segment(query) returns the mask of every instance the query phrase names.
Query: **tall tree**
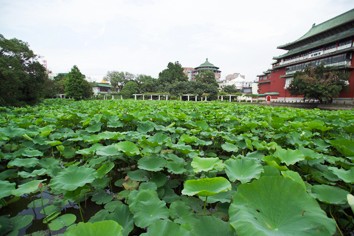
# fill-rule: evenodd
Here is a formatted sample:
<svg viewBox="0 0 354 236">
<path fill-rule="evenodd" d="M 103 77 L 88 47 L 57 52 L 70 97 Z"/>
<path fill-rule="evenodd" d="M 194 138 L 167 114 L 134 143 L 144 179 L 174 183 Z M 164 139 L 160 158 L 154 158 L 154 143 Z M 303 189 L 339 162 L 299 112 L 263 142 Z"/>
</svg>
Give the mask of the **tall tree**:
<svg viewBox="0 0 354 236">
<path fill-rule="evenodd" d="M 120 93 L 124 98 L 128 98 L 132 97 L 132 95 L 139 92 L 139 86 L 137 82 L 135 81 L 130 81 L 126 83 L 120 92 Z"/>
<path fill-rule="evenodd" d="M 134 74 L 127 72 L 111 71 L 110 70 L 104 78 L 104 80 L 106 80 L 110 82 L 113 87 L 114 90 L 117 91 L 121 91 L 124 86 L 128 81 L 133 80 L 134 80 L 135 76 Z"/>
<path fill-rule="evenodd" d="M 38 61 L 39 57 L 30 49 L 27 43 L 17 39 L 7 39 L 2 35 L 0 33 L 0 105 L 8 105 L 15 106 L 27 104 L 34 104 L 40 100 L 45 95 L 44 91 L 46 82 L 48 78 L 46 70 Z"/>
<path fill-rule="evenodd" d="M 294 76 L 294 78 L 290 85 L 288 89 L 292 95 L 303 95 L 305 99 L 318 99 L 320 103 L 331 103 L 334 97 L 337 97 L 342 90 L 346 85 L 347 81 L 349 78 L 349 74 L 343 71 L 334 70 L 331 68 L 327 68 L 322 65 L 315 67 L 308 67 L 302 72 L 297 72 Z"/>
<path fill-rule="evenodd" d="M 146 75 L 138 75 L 136 79 L 136 83 L 137 82 L 139 86 L 139 90 L 141 93 L 152 92 L 157 92 L 158 87 L 158 83 L 157 79 L 154 78 L 150 76 Z"/>
<path fill-rule="evenodd" d="M 196 81 L 199 82 L 213 86 L 218 87 L 218 84 L 215 78 L 215 73 L 209 70 L 205 70 L 198 73 L 195 78 Z"/>
<path fill-rule="evenodd" d="M 188 81 L 188 77 L 184 74 L 183 69 L 180 63 L 178 62 L 174 62 L 176 63 L 169 62 L 166 69 L 159 73 L 159 83 L 163 84 L 166 87 L 177 82 L 179 82 Z"/>
<path fill-rule="evenodd" d="M 84 98 L 88 98 L 93 95 L 92 94 L 92 90 L 91 86 L 88 81 L 85 80 L 85 75 L 82 74 L 77 66 L 73 66 L 67 77 L 65 87 L 65 91 L 67 96 L 76 99 L 74 100 L 79 100 Z"/>
</svg>

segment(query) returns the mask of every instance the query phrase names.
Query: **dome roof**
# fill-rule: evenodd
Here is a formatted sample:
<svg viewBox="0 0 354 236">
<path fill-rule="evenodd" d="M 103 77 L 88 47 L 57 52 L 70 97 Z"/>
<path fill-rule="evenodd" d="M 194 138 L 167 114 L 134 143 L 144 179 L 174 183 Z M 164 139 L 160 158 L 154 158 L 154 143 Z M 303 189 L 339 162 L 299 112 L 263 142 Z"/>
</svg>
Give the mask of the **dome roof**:
<svg viewBox="0 0 354 236">
<path fill-rule="evenodd" d="M 208 61 L 208 58 L 206 58 L 206 61 L 199 66 L 195 68 L 197 69 L 198 68 L 214 68 L 218 69 L 218 67 L 217 67 Z"/>
</svg>

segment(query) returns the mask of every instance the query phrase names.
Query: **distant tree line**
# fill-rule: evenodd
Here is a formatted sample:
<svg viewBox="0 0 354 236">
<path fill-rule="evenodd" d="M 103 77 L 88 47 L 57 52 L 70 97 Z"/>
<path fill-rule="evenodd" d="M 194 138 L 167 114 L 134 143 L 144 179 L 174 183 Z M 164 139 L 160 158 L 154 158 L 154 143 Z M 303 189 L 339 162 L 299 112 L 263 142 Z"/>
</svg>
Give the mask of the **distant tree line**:
<svg viewBox="0 0 354 236">
<path fill-rule="evenodd" d="M 211 99 L 216 99 L 218 91 L 218 84 L 212 71 L 205 71 L 197 75 L 194 81 L 188 81 L 188 77 L 184 74 L 182 66 L 177 62 L 173 63 L 169 62 L 166 69 L 160 72 L 158 78 L 154 78 L 146 75 L 141 75 L 135 76 L 127 72 L 109 71 L 104 79 L 110 82 L 113 87 L 114 92 L 118 92 L 125 97 L 130 97 L 134 94 L 139 93 L 168 93 L 177 96 L 183 94 L 197 94 L 199 95 L 208 94 Z"/>
</svg>

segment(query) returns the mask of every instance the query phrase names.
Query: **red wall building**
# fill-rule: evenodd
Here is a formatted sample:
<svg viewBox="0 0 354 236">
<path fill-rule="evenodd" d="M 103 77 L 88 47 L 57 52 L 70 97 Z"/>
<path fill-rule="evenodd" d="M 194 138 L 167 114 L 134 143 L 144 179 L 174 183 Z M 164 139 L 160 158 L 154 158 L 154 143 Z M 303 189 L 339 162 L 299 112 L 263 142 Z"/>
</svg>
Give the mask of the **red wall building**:
<svg viewBox="0 0 354 236">
<path fill-rule="evenodd" d="M 308 66 L 317 66 L 323 64 L 324 66 L 334 68 L 340 70 L 346 70 L 350 72 L 349 85 L 343 90 L 335 101 L 354 100 L 354 58 L 353 54 L 354 50 L 354 9 L 349 11 L 317 25 L 314 24 L 308 32 L 298 39 L 290 43 L 283 45 L 277 47 L 288 51 L 284 54 L 273 58 L 275 60 L 271 69 L 258 76 L 258 93 L 265 96 L 270 95 L 273 99 L 284 100 L 299 100 L 299 98 L 290 94 L 287 89 L 293 79 L 295 72 L 304 70 Z"/>
</svg>

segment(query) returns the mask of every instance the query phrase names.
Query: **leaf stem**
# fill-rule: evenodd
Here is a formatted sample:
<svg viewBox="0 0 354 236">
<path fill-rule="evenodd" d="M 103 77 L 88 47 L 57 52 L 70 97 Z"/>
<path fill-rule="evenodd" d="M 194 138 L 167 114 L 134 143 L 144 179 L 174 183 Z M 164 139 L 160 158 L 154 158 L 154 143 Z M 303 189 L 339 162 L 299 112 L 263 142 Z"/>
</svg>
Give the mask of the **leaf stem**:
<svg viewBox="0 0 354 236">
<path fill-rule="evenodd" d="M 80 203 L 78 203 L 80 216 L 83 223 L 85 222 L 84 219 L 81 206 Z"/>
<path fill-rule="evenodd" d="M 337 222 L 332 213 L 332 210 L 330 206 L 330 211 L 329 212 L 331 216 L 335 222 L 337 230 L 338 230 L 340 235 L 343 236 L 344 236 L 342 232 L 337 223 Z"/>
</svg>

